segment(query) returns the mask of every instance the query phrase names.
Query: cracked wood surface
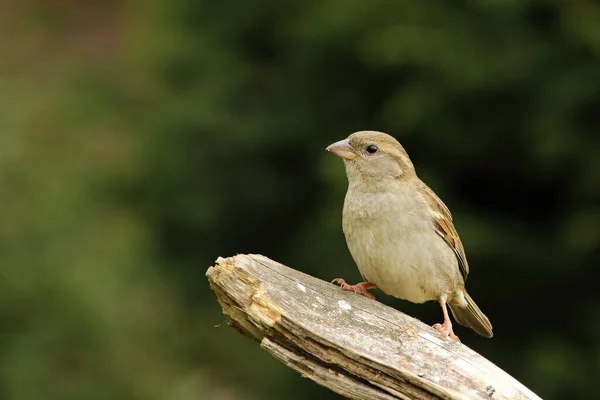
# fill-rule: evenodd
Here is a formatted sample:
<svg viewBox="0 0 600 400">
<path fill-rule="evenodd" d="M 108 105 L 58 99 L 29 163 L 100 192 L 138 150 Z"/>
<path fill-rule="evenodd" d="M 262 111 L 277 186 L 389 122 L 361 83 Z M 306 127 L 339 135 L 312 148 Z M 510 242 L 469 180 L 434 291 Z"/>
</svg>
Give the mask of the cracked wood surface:
<svg viewBox="0 0 600 400">
<path fill-rule="evenodd" d="M 261 347 L 288 366 L 318 383 L 348 398 L 365 400 L 424 399 L 441 399 L 534 400 L 540 398 L 495 365 L 464 345 L 442 339 L 436 331 L 418 320 L 376 301 L 342 290 L 336 286 L 283 265 L 261 255 L 238 255 L 230 258 L 219 258 L 206 274 L 219 302 L 233 327 L 260 342 Z"/>
</svg>

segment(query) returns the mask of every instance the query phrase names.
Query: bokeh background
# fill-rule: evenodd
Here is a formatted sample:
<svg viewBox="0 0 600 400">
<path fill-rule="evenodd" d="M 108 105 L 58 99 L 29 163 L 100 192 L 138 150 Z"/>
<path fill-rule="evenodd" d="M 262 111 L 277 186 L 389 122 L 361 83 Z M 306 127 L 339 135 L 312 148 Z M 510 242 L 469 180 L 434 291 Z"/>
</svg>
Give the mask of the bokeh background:
<svg viewBox="0 0 600 400">
<path fill-rule="evenodd" d="M 249 1 L 139 0 L 135 1 L 5 0 L 0 3 L 0 399 L 48 399 L 335 399 L 340 398 L 283 366 L 228 326 L 203 274 L 217 257 L 246 252 L 260 253 L 321 278 L 360 279 L 341 233 L 341 211 L 346 182 L 342 163 L 323 148 L 357 130 L 374 129 L 392 133 L 408 149 L 420 175 L 451 208 L 471 264 L 469 291 L 494 324 L 495 337 L 490 341 L 458 327 L 462 341 L 513 375 L 545 399 L 595 399 L 600 371 L 600 303 L 598 263 L 600 251 L 600 6 L 593 2 L 541 1 L 437 1 L 359 0 Z M 379 299 L 431 324 L 440 321 L 439 307 L 433 303 L 416 306 L 379 294 Z"/>
</svg>

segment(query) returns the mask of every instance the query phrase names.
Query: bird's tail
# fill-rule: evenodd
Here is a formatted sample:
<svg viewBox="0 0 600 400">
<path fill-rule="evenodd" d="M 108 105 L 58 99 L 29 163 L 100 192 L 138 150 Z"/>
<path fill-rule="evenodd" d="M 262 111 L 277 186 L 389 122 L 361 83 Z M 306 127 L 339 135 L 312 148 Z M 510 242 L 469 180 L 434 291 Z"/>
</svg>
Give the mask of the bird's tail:
<svg viewBox="0 0 600 400">
<path fill-rule="evenodd" d="M 479 335 L 490 338 L 493 337 L 492 326 L 489 320 L 479 308 L 471 297 L 463 290 L 464 298 L 467 303 L 463 305 L 459 303 L 458 299 L 453 299 L 453 301 L 449 303 L 450 308 L 455 320 L 461 325 L 472 329 Z"/>
</svg>

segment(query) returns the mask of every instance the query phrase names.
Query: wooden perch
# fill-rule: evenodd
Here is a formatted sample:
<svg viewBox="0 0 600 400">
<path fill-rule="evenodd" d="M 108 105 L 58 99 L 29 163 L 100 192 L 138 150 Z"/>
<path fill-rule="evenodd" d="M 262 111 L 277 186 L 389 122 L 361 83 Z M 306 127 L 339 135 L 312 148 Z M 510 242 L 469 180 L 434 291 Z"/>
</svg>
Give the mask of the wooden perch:
<svg viewBox="0 0 600 400">
<path fill-rule="evenodd" d="M 206 274 L 219 302 L 233 327 L 260 342 L 262 347 L 284 363 L 310 379 L 348 398 L 364 400 L 419 399 L 461 399 L 512 400 L 540 398 L 495 365 L 464 345 L 443 339 L 434 329 L 419 321 L 379 302 L 342 290 L 338 287 L 285 266 L 260 255 L 238 255 L 227 259 L 219 258 Z"/>
</svg>

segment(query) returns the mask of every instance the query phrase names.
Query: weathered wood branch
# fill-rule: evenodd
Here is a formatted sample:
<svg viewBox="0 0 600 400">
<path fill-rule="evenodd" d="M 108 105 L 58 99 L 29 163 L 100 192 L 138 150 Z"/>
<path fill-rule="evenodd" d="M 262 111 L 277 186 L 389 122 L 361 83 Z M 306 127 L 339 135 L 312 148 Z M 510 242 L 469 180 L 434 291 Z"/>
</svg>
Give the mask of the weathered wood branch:
<svg viewBox="0 0 600 400">
<path fill-rule="evenodd" d="M 233 327 L 260 342 L 262 347 L 291 368 L 322 385 L 348 398 L 364 400 L 418 399 L 474 399 L 499 400 L 540 399 L 536 395 L 502 370 L 464 345 L 442 339 L 438 333 L 427 325 L 379 302 L 341 290 L 336 286 L 292 269 L 260 255 L 239 255 L 225 259 L 219 257 L 215 266 L 209 268 L 206 274 L 219 302 Z"/>
</svg>

